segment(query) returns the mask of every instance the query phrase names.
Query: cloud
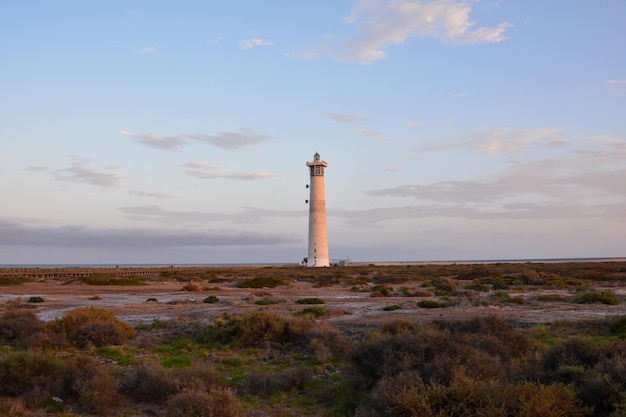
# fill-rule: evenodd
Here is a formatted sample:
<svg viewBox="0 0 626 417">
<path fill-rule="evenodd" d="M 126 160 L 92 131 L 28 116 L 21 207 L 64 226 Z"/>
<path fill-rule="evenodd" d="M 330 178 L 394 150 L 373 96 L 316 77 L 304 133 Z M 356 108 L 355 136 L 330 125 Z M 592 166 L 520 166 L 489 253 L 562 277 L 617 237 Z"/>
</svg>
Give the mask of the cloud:
<svg viewBox="0 0 626 417">
<path fill-rule="evenodd" d="M 604 82 L 604 86 L 606 87 L 608 91 L 614 94 L 622 95 L 626 94 L 626 80 L 609 80 Z"/>
<path fill-rule="evenodd" d="M 380 141 L 385 140 L 385 137 L 381 134 L 379 133 L 366 128 L 359 127 L 355 129 L 360 134 L 375 140 Z"/>
<path fill-rule="evenodd" d="M 626 176 L 626 167 L 623 162 L 626 148 L 623 143 L 614 143 L 601 152 L 574 153 L 557 159 L 542 159 L 521 163 L 517 163 L 502 171 L 478 178 L 441 181 L 428 184 L 410 184 L 366 191 L 368 195 L 378 200 L 389 197 L 418 200 L 421 204 L 360 211 L 341 211 L 334 214 L 347 218 L 352 223 L 367 221 L 373 223 L 403 218 L 450 217 L 469 219 L 578 219 L 582 220 L 590 218 L 626 222 L 626 190 L 620 180 Z"/>
<path fill-rule="evenodd" d="M 188 138 L 210 144 L 226 150 L 233 150 L 244 149 L 261 143 L 272 138 L 270 136 L 259 134 L 248 128 L 242 128 L 235 132 L 220 132 L 216 135 L 194 134 L 183 135 Z"/>
<path fill-rule="evenodd" d="M 0 246 L 70 247 L 79 248 L 110 248 L 125 247 L 134 248 L 211 247 L 258 246 L 290 244 L 301 240 L 291 235 L 238 231 L 226 229 L 204 230 L 160 230 L 135 228 L 119 229 L 97 229 L 74 225 L 33 225 L 9 219 L 0 219 Z"/>
<path fill-rule="evenodd" d="M 218 37 L 213 39 L 207 40 L 207 43 L 210 44 L 215 44 L 221 42 L 224 38 L 221 36 Z"/>
<path fill-rule="evenodd" d="M 132 53 L 144 55 L 152 54 L 156 52 L 157 48 L 157 45 L 150 45 L 152 46 L 147 46 L 140 49 L 133 50 Z"/>
<path fill-rule="evenodd" d="M 153 222 L 157 224 L 175 224 L 198 225 L 205 225 L 208 223 L 218 223 L 221 225 L 225 223 L 230 223 L 235 225 L 242 224 L 254 224 L 261 223 L 268 218 L 296 218 L 305 217 L 307 212 L 303 210 L 272 210 L 250 207 L 242 207 L 238 212 L 232 213 L 205 212 L 203 211 L 179 211 L 167 210 L 157 206 L 132 206 L 118 208 L 124 215 L 127 219 L 136 221 L 149 222 Z"/>
<path fill-rule="evenodd" d="M 417 127 L 421 127 L 425 126 L 425 123 L 412 121 L 409 121 L 405 123 L 406 128 L 407 127 L 412 127 L 410 128 Z"/>
<path fill-rule="evenodd" d="M 359 121 L 364 121 L 368 119 L 362 117 L 344 114 L 332 113 L 321 113 L 327 116 L 331 119 L 338 122 L 343 123 L 351 123 Z"/>
<path fill-rule="evenodd" d="M 370 63 L 387 57 L 386 49 L 389 45 L 402 43 L 413 37 L 433 37 L 449 43 L 469 44 L 501 42 L 505 40 L 504 32 L 511 26 L 508 22 L 503 22 L 494 27 L 476 27 L 476 23 L 470 20 L 472 9 L 472 3 L 467 1 L 442 0 L 438 1 L 404 0 L 357 0 L 346 20 L 348 24 L 356 24 L 357 35 L 343 43 L 343 51 L 339 52 L 330 46 L 320 47 L 317 51 L 331 50 L 336 57 L 343 60 L 365 63 Z"/>
<path fill-rule="evenodd" d="M 252 39 L 242 40 L 240 42 L 240 47 L 246 49 L 251 49 L 257 47 L 271 46 L 274 44 L 270 41 L 256 38 L 250 38 Z"/>
<path fill-rule="evenodd" d="M 71 163 L 69 167 L 52 171 L 51 174 L 58 180 L 85 184 L 97 186 L 104 188 L 109 188 L 117 186 L 123 177 L 120 173 L 95 169 L 87 165 L 92 161 L 85 158 L 74 157 L 75 161 Z"/>
<path fill-rule="evenodd" d="M 49 167 L 37 165 L 30 165 L 24 170 L 29 171 L 46 171 L 50 169 Z"/>
<path fill-rule="evenodd" d="M 148 146 L 163 150 L 168 150 L 173 151 L 178 149 L 186 144 L 185 141 L 184 136 L 165 136 L 165 137 L 152 133 L 133 134 L 127 131 L 123 130 L 119 134 L 132 138 L 138 143 Z"/>
<path fill-rule="evenodd" d="M 234 150 L 245 149 L 261 143 L 272 138 L 270 136 L 257 133 L 250 129 L 246 128 L 242 128 L 235 132 L 219 132 L 215 135 L 201 134 L 182 134 L 171 136 L 163 136 L 153 133 L 146 133 L 134 134 L 124 130 L 120 131 L 121 134 L 135 140 L 137 143 L 163 150 L 171 151 L 175 151 L 186 145 L 191 141 L 196 141 L 212 145 L 227 150 Z"/>
<path fill-rule="evenodd" d="M 128 192 L 131 195 L 142 197 L 165 199 L 171 198 L 174 196 L 170 194 L 152 192 L 148 192 L 140 190 L 132 190 Z"/>
<path fill-rule="evenodd" d="M 455 136 L 433 141 L 425 145 L 422 149 L 426 151 L 436 151 L 460 148 L 478 150 L 489 153 L 510 152 L 520 152 L 529 148 L 560 147 L 568 145 L 558 133 L 563 132 L 564 127 L 543 127 L 545 128 L 527 129 L 499 128 L 491 129 L 483 129 L 479 131 L 463 134 L 459 134 Z"/>
<path fill-rule="evenodd" d="M 221 178 L 239 180 L 257 180 L 269 178 L 278 176 L 277 174 L 266 172 L 236 172 L 228 173 L 220 172 L 218 168 L 196 161 L 192 161 L 178 166 L 186 168 L 184 173 L 203 179 L 214 179 Z"/>
</svg>

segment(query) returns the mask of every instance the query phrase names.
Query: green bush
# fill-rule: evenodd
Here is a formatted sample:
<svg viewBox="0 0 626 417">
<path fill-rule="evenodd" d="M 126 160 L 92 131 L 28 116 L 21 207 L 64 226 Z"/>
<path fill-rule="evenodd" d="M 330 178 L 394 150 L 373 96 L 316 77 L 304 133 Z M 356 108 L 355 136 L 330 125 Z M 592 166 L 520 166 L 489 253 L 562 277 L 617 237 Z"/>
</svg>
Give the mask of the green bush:
<svg viewBox="0 0 626 417">
<path fill-rule="evenodd" d="M 41 303 L 45 301 L 43 297 L 39 296 L 31 296 L 28 301 L 28 302 L 33 303 Z"/>
<path fill-rule="evenodd" d="M 538 301 L 547 302 L 558 302 L 563 301 L 563 297 L 559 294 L 542 294 L 536 297 Z"/>
<path fill-rule="evenodd" d="M 269 276 L 257 276 L 250 279 L 246 279 L 240 283 L 240 288 L 274 288 L 280 286 L 287 285 L 288 283 L 285 279 L 281 277 Z"/>
<path fill-rule="evenodd" d="M 401 307 L 401 306 L 400 306 L 396 304 L 392 305 L 386 306 L 382 309 L 385 311 L 394 311 L 402 308 Z"/>
<path fill-rule="evenodd" d="M 583 304 L 600 303 L 610 305 L 615 305 L 619 304 L 619 300 L 616 295 L 612 291 L 608 290 L 602 291 L 590 291 L 582 293 L 575 297 L 574 302 L 579 304 Z"/>
<path fill-rule="evenodd" d="M 304 316 L 309 315 L 315 317 L 322 317 L 328 315 L 328 313 L 325 307 L 310 307 L 305 309 L 295 314 L 297 315 Z"/>
<path fill-rule="evenodd" d="M 303 298 L 297 300 L 296 303 L 301 304 L 323 304 L 325 303 L 323 299 L 319 298 Z"/>
<path fill-rule="evenodd" d="M 438 302 L 433 300 L 422 300 L 417 303 L 418 307 L 425 308 L 440 308 L 445 307 L 445 306 Z"/>
<path fill-rule="evenodd" d="M 521 297 L 512 297 L 507 293 L 503 291 L 497 291 L 495 295 L 497 301 L 504 303 L 521 304 L 525 304 L 525 300 Z"/>
<path fill-rule="evenodd" d="M 212 303 L 217 303 L 219 300 L 217 296 L 212 295 L 212 296 L 207 297 L 202 301 L 205 303 L 214 304 Z"/>
<path fill-rule="evenodd" d="M 255 301 L 255 304 L 260 305 L 273 305 L 278 304 L 285 301 L 275 299 L 263 299 Z"/>
</svg>

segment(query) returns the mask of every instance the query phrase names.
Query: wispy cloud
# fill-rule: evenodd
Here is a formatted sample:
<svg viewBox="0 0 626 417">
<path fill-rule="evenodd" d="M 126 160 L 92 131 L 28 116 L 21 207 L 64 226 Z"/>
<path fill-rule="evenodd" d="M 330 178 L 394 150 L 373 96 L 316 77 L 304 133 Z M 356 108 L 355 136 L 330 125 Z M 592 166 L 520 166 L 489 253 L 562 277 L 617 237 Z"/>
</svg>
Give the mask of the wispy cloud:
<svg viewBox="0 0 626 417">
<path fill-rule="evenodd" d="M 321 113 L 333 120 L 342 123 L 351 123 L 359 121 L 363 121 L 367 120 L 367 119 L 363 117 L 345 114 L 335 113 Z"/>
<path fill-rule="evenodd" d="M 98 169 L 91 167 L 92 161 L 87 158 L 73 157 L 74 161 L 66 168 L 51 171 L 51 174 L 58 180 L 86 184 L 106 188 L 111 188 L 117 186 L 123 178 L 120 173 L 102 169 Z"/>
<path fill-rule="evenodd" d="M 147 55 L 155 53 L 157 49 L 157 45 L 151 45 L 133 51 L 133 53 L 144 55 Z"/>
<path fill-rule="evenodd" d="M 163 136 L 153 133 L 148 133 L 134 134 L 124 130 L 119 133 L 133 139 L 137 142 L 137 143 L 148 146 L 163 150 L 175 151 L 186 144 L 185 137 L 180 135 L 174 136 Z"/>
<path fill-rule="evenodd" d="M 626 148 L 623 143 L 615 143 L 602 152 L 573 153 L 557 159 L 542 159 L 515 164 L 504 170 L 490 175 L 471 179 L 456 179 L 425 184 L 410 184 L 368 191 L 367 194 L 375 198 L 392 197 L 415 200 L 421 204 L 362 211 L 340 211 L 334 213 L 353 222 L 366 220 L 373 223 L 406 217 L 451 217 L 473 219 L 535 219 L 592 218 L 625 222 L 626 218 L 626 190 L 620 180 L 626 175 L 626 167 L 623 162 Z"/>
<path fill-rule="evenodd" d="M 192 176 L 203 179 L 217 179 L 219 178 L 248 181 L 265 179 L 278 176 L 277 174 L 266 172 L 236 172 L 226 173 L 219 170 L 219 168 L 197 161 L 191 161 L 187 163 L 178 165 L 185 168 L 185 173 Z"/>
<path fill-rule="evenodd" d="M 251 49 L 257 47 L 262 47 L 271 46 L 274 44 L 270 41 L 257 38 L 250 38 L 252 39 L 241 40 L 240 43 L 240 47 L 246 49 Z"/>
<path fill-rule="evenodd" d="M 389 45 L 400 44 L 413 37 L 435 37 L 445 42 L 465 44 L 486 43 L 497 43 L 505 40 L 505 31 L 511 26 L 508 22 L 503 22 L 494 27 L 476 27 L 476 23 L 470 19 L 473 2 L 448 0 L 432 1 L 410 0 L 357 0 L 346 19 L 347 23 L 356 25 L 356 36 L 344 41 L 341 52 L 332 44 L 318 47 L 316 53 L 329 52 L 339 59 L 364 63 L 370 63 L 388 57 L 386 49 Z"/>
<path fill-rule="evenodd" d="M 380 133 L 366 128 L 360 127 L 359 127 L 355 129 L 360 134 L 375 140 L 380 141 L 385 140 L 385 136 Z"/>
<path fill-rule="evenodd" d="M 197 141 L 215 146 L 228 150 L 236 150 L 245 149 L 261 143 L 272 138 L 270 136 L 257 133 L 250 129 L 246 128 L 242 128 L 235 132 L 219 132 L 215 135 L 203 134 L 181 134 L 170 136 L 163 136 L 153 133 L 142 133 L 136 134 L 123 130 L 119 133 L 134 140 L 140 144 L 163 150 L 171 151 L 175 151 L 186 145 L 191 141 Z"/>
<path fill-rule="evenodd" d="M 193 247 L 215 247 L 280 245 L 299 241 L 293 235 L 248 232 L 225 229 L 205 230 L 168 230 L 129 228 L 97 229 L 76 225 L 62 225 L 58 226 L 44 225 L 34 225 L 9 219 L 0 219 L 0 246 L 37 246 L 95 248 L 115 248 L 122 247 L 137 248 L 150 247 L 154 248 Z"/>
<path fill-rule="evenodd" d="M 626 94 L 626 80 L 609 80 L 605 82 L 604 83 L 605 88 L 606 87 L 608 91 L 612 93 L 621 95 Z"/>
<path fill-rule="evenodd" d="M 425 126 L 425 123 L 413 121 L 409 121 L 404 124 L 407 127 L 415 128 L 416 127 L 421 127 Z"/>
<path fill-rule="evenodd" d="M 560 134 L 565 129 L 562 127 L 546 127 L 534 129 L 522 129 L 504 128 L 484 129 L 474 132 L 459 134 L 446 138 L 430 142 L 423 147 L 423 150 L 430 151 L 444 150 L 458 148 L 472 149 L 490 153 L 507 152 L 519 152 L 532 147 L 536 148 L 545 147 L 558 147 L 565 146 L 567 143 Z"/>
<path fill-rule="evenodd" d="M 46 166 L 36 165 L 30 165 L 24 170 L 31 171 L 46 171 L 50 169 L 50 168 Z"/>
<path fill-rule="evenodd" d="M 224 38 L 221 36 L 218 37 L 213 39 L 211 39 L 207 40 L 207 43 L 210 44 L 216 44 L 221 42 Z"/>
<path fill-rule="evenodd" d="M 164 193 L 150 192 L 148 192 L 140 190 L 132 190 L 128 192 L 130 193 L 128 194 L 141 197 L 164 199 L 172 198 L 173 196 L 174 195 Z"/>
<path fill-rule="evenodd" d="M 122 207 L 118 208 L 124 215 L 127 219 L 144 222 L 153 222 L 157 224 L 164 224 L 199 225 L 211 223 L 216 223 L 222 225 L 226 223 L 237 225 L 244 224 L 256 224 L 261 223 L 268 218 L 298 218 L 306 216 L 306 212 L 301 210 L 296 211 L 292 210 L 273 210 L 250 207 L 242 207 L 238 211 L 231 213 L 208 212 L 202 211 L 180 211 L 168 210 L 158 206 L 136 206 Z"/>
</svg>

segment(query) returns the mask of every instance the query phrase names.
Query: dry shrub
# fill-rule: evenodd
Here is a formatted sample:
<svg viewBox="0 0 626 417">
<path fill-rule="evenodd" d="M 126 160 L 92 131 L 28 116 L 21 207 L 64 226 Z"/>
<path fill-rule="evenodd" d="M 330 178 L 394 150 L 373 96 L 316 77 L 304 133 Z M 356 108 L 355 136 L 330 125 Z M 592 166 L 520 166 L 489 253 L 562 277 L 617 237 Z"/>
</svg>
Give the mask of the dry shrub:
<svg viewBox="0 0 626 417">
<path fill-rule="evenodd" d="M 201 292 L 202 290 L 199 285 L 190 282 L 185 285 L 182 288 L 183 291 L 194 292 Z"/>
<path fill-rule="evenodd" d="M 123 374 L 119 382 L 119 390 L 128 397 L 137 402 L 152 403 L 160 403 L 165 401 L 169 390 L 167 373 L 164 367 L 160 363 L 154 362 L 139 362 L 126 369 Z"/>
<path fill-rule="evenodd" d="M 400 322 L 385 328 L 385 332 L 374 336 L 356 346 L 351 353 L 348 373 L 356 385 L 371 389 L 380 379 L 392 377 L 401 372 L 416 372 L 425 383 L 448 381 L 452 378 L 452 370 L 463 368 L 468 375 L 475 378 L 511 378 L 515 369 L 515 363 L 511 360 L 526 351 L 524 337 L 518 337 L 517 332 L 505 323 L 492 320 L 477 319 L 477 322 L 451 324 L 446 327 L 442 324 L 418 325 Z M 473 327 L 477 333 L 471 332 Z"/>
<path fill-rule="evenodd" d="M 46 330 L 54 335 L 65 338 L 68 341 L 82 347 L 92 344 L 98 347 L 110 344 L 121 344 L 136 335 L 135 330 L 129 325 L 119 320 L 109 311 L 105 309 L 96 307 L 86 307 L 75 309 L 71 311 L 64 317 L 46 324 Z"/>
<path fill-rule="evenodd" d="M 460 417 L 487 416 L 497 417 L 504 416 L 545 417 L 583 417 L 590 411 L 581 405 L 573 388 L 561 384 L 545 385 L 537 385 L 530 383 L 514 385 L 498 380 L 481 380 L 468 377 L 461 371 L 457 371 L 449 384 L 424 384 L 417 380 L 408 386 L 389 385 L 387 393 L 378 393 L 371 399 L 381 399 L 380 403 L 369 401 L 357 409 L 356 417 L 388 416 L 429 417 L 451 416 Z"/>
<path fill-rule="evenodd" d="M 178 393 L 168 400 L 167 406 L 164 414 L 167 417 L 244 417 L 244 412 L 235 395 L 230 389 L 222 387 L 216 387 L 208 392 L 199 390 L 190 390 Z"/>
<path fill-rule="evenodd" d="M 449 330 L 455 333 L 467 334 L 471 335 L 471 343 L 490 353 L 508 361 L 511 358 L 520 357 L 529 351 L 530 345 L 527 339 L 523 333 L 498 317 L 492 316 L 466 320 L 434 321 L 439 328 Z"/>
<path fill-rule="evenodd" d="M 546 349 L 539 355 L 528 361 L 522 376 L 527 379 L 537 381 L 544 384 L 557 382 L 571 385 L 577 392 L 584 405 L 594 409 L 594 415 L 606 415 L 615 410 L 615 405 L 621 402 L 620 394 L 624 391 L 626 379 L 626 342 L 620 341 L 599 346 L 594 342 L 581 337 L 573 336 Z"/>
<path fill-rule="evenodd" d="M 219 378 L 219 374 L 210 363 L 200 362 L 194 362 L 191 367 L 181 368 L 173 368 L 168 373 L 169 387 L 170 393 L 175 393 L 182 392 L 186 390 L 195 389 L 208 391 L 220 386 Z"/>
<path fill-rule="evenodd" d="M 283 351 L 293 349 L 311 353 L 317 360 L 324 361 L 336 354 L 344 354 L 348 348 L 348 343 L 336 329 L 330 327 L 326 321 L 317 322 L 313 317 L 307 315 L 288 318 L 261 311 L 237 316 L 219 318 L 214 320 L 213 324 L 198 332 L 195 337 L 197 341 L 204 344 L 248 348 L 278 349 Z"/>
<path fill-rule="evenodd" d="M 16 310 L 9 310 L 0 317 L 0 343 L 9 343 L 21 347 L 26 347 L 35 345 L 42 332 L 42 325 L 38 317 L 32 311 Z"/>
<path fill-rule="evenodd" d="M 117 393 L 118 384 L 111 370 L 96 359 L 92 357 L 82 355 L 64 360 L 56 375 L 56 383 L 54 395 L 64 399 L 73 399 L 82 410 L 94 413 L 99 413 L 116 402 L 118 398 Z"/>
<path fill-rule="evenodd" d="M 0 415 L 8 417 L 28 417 L 33 415 L 21 399 L 9 398 L 0 398 Z"/>
<path fill-rule="evenodd" d="M 313 378 L 313 370 L 304 366 L 286 368 L 278 371 L 272 372 L 265 370 L 255 369 L 249 374 L 244 384 L 243 392 L 252 395 L 269 395 L 280 391 L 287 392 L 294 390 L 303 390 L 306 383 L 310 382 Z"/>
<path fill-rule="evenodd" d="M 432 280 L 432 284 L 437 290 L 449 293 L 455 292 L 457 289 L 457 284 L 455 280 L 451 278 L 445 277 L 439 277 Z"/>
<path fill-rule="evenodd" d="M 554 381 L 566 383 L 576 383 L 580 376 L 578 372 L 573 372 L 576 368 L 584 370 L 589 369 L 597 364 L 601 358 L 601 350 L 589 341 L 580 337 L 572 337 L 547 348 L 542 351 L 540 355 L 536 358 L 532 358 L 528 362 L 526 370 L 527 376 L 542 383 L 548 383 Z"/>
<path fill-rule="evenodd" d="M 394 335 L 400 334 L 406 332 L 413 332 L 417 330 L 418 326 L 417 324 L 408 320 L 404 319 L 398 319 L 391 322 L 386 323 L 381 327 L 381 331 L 383 334 Z"/>
<path fill-rule="evenodd" d="M 0 358 L 0 395 L 13 397 L 18 396 L 22 396 L 28 399 L 32 399 L 47 395 L 50 391 L 55 381 L 55 375 L 60 367 L 60 362 L 49 354 L 44 352 L 20 351 L 7 353 Z"/>
</svg>

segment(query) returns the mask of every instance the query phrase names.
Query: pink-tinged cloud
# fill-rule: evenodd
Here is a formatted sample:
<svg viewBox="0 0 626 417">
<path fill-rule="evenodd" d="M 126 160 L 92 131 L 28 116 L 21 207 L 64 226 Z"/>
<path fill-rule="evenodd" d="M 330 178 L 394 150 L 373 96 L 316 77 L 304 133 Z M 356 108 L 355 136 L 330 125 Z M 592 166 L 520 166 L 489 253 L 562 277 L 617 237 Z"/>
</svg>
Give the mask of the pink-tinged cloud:
<svg viewBox="0 0 626 417">
<path fill-rule="evenodd" d="M 339 59 L 364 63 L 369 63 L 386 58 L 388 54 L 386 50 L 388 46 L 402 43 L 413 37 L 435 37 L 445 42 L 463 44 L 488 43 L 497 43 L 505 40 L 505 32 L 511 25 L 505 21 L 493 27 L 476 27 L 476 23 L 470 19 L 472 3 L 464 1 L 443 0 L 437 1 L 403 0 L 360 0 L 355 2 L 351 11 L 346 19 L 348 23 L 356 25 L 356 36 L 344 42 L 341 51 L 329 44 L 317 51 L 329 51 Z"/>
<path fill-rule="evenodd" d="M 142 133 L 136 134 L 123 130 L 119 133 L 132 139 L 136 142 L 143 145 L 148 146 L 167 151 L 174 151 L 178 150 L 182 147 L 188 145 L 194 141 L 205 143 L 227 150 L 236 150 L 245 149 L 259 144 L 272 138 L 270 136 L 257 133 L 249 128 L 242 128 L 235 132 L 220 132 L 214 135 L 206 134 L 181 134 L 170 136 L 163 136 L 153 133 Z"/>
</svg>

